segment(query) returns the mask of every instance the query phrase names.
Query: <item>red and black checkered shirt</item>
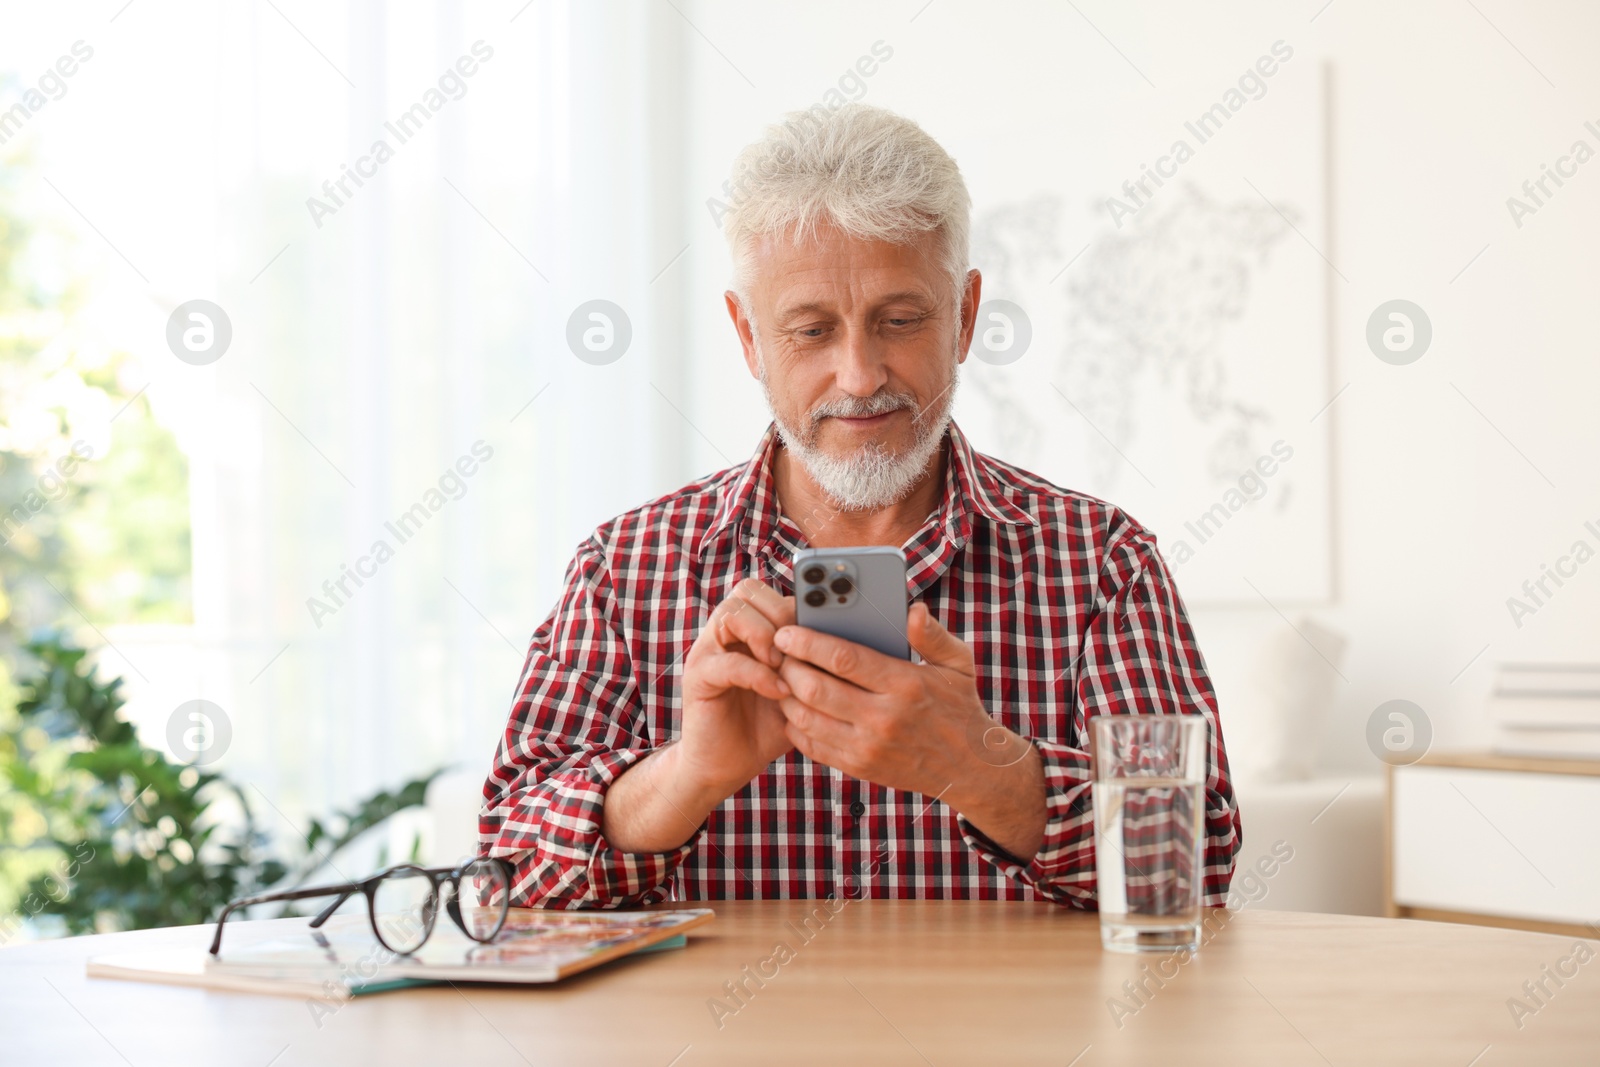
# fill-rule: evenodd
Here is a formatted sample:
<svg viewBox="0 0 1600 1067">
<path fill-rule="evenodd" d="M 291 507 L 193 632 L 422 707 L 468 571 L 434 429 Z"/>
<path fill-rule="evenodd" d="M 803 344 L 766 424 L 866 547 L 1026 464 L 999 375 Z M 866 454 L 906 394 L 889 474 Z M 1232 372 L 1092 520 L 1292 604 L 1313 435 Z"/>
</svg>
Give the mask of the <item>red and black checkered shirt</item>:
<svg viewBox="0 0 1600 1067">
<path fill-rule="evenodd" d="M 1093 908 L 1096 880 L 1086 719 L 1103 714 L 1203 713 L 1212 726 L 1204 818 L 1204 903 L 1223 905 L 1241 837 L 1212 688 L 1188 619 L 1151 534 L 1118 508 L 977 453 L 952 423 L 942 501 L 904 547 L 910 594 L 975 651 L 978 692 L 990 716 L 1032 741 L 1043 759 L 1048 818 L 1042 848 L 1027 864 L 1007 854 L 939 800 L 857 779 L 791 751 L 718 807 L 683 847 L 660 854 L 627 853 L 610 845 L 600 832 L 607 788 L 627 767 L 679 735 L 683 660 L 712 611 L 748 575 L 791 595 L 791 560 L 806 538 L 778 506 L 771 470 L 779 439 L 771 426 L 753 458 L 613 519 L 579 547 L 558 606 L 533 635 L 507 728 L 486 783 L 480 822 L 481 851 L 515 863 L 514 904 L 553 907 L 615 907 L 673 899 L 834 897 L 1038 899 Z"/>
</svg>

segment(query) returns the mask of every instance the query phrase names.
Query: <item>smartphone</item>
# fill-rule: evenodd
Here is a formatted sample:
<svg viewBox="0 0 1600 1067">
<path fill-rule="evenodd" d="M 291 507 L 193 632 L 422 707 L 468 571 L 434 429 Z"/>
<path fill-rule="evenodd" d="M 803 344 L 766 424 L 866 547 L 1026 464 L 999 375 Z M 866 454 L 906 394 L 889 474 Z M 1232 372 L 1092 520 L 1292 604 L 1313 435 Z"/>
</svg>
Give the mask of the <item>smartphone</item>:
<svg viewBox="0 0 1600 1067">
<path fill-rule="evenodd" d="M 864 547 L 798 550 L 794 558 L 794 582 L 798 624 L 870 647 L 888 656 L 910 660 L 910 650 L 907 635 L 908 594 L 905 556 L 897 547 Z"/>
</svg>

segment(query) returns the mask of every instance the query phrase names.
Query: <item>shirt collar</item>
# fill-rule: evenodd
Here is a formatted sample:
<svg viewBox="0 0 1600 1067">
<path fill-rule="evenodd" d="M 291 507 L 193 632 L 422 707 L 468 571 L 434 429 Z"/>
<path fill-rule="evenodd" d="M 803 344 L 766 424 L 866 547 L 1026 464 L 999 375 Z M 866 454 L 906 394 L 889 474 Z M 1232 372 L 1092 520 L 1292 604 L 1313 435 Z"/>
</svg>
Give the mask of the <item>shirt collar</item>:
<svg viewBox="0 0 1600 1067">
<path fill-rule="evenodd" d="M 991 461 L 975 451 L 957 425 L 951 420 L 948 431 L 949 459 L 943 505 L 951 518 L 969 517 L 974 512 L 997 523 L 1017 525 L 1039 525 L 1038 521 L 1031 513 L 1011 501 L 1003 492 Z"/>
<path fill-rule="evenodd" d="M 1000 483 L 988 459 L 975 451 L 953 420 L 947 427 L 948 457 L 944 490 L 935 515 L 949 538 L 960 546 L 968 540 L 974 513 L 999 524 L 1038 525 L 1038 519 L 1004 495 Z M 769 424 L 751 459 L 744 464 L 724 495 L 720 508 L 695 548 L 700 557 L 714 541 L 737 534 L 756 553 L 775 535 L 782 517 L 772 473 L 773 458 L 782 444 L 774 422 Z"/>
</svg>

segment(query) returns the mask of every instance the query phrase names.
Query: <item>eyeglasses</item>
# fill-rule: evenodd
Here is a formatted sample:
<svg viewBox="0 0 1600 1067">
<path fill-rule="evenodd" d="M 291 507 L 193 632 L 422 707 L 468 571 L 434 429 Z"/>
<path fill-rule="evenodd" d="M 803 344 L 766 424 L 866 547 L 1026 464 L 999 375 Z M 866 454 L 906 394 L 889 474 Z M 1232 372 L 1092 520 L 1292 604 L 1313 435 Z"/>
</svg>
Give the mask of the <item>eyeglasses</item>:
<svg viewBox="0 0 1600 1067">
<path fill-rule="evenodd" d="M 449 889 L 443 896 L 445 911 L 466 936 L 479 943 L 491 942 L 504 926 L 508 911 L 513 868 L 505 859 L 480 857 L 454 868 L 426 868 L 410 864 L 394 865 L 364 880 L 335 885 L 301 888 L 243 898 L 228 903 L 219 916 L 209 954 L 218 957 L 225 923 L 234 910 L 260 904 L 332 896 L 337 898 L 310 921 L 312 930 L 320 927 L 349 899 L 358 894 L 365 896 L 371 929 L 382 946 L 399 955 L 415 953 L 431 935 L 441 902 L 441 889 Z"/>
</svg>

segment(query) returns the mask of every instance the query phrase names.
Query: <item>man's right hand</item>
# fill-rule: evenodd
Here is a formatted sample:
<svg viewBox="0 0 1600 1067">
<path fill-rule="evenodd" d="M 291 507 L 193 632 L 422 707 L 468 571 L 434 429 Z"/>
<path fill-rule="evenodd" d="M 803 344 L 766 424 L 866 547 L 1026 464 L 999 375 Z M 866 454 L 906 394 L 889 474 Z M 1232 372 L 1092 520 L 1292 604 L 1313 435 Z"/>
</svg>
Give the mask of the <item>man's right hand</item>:
<svg viewBox="0 0 1600 1067">
<path fill-rule="evenodd" d="M 656 750 L 618 776 L 607 792 L 602 819 L 602 834 L 613 846 L 629 853 L 664 852 L 682 845 L 717 806 L 792 748 L 778 701 L 791 693 L 776 671 L 784 659 L 773 643 L 778 628 L 795 623 L 795 603 L 753 577 L 739 582 L 731 596 L 716 607 L 684 660 L 682 726 L 677 743 Z"/>
<path fill-rule="evenodd" d="M 713 806 L 742 787 L 775 760 L 792 749 L 778 701 L 791 693 L 776 671 L 785 658 L 773 642 L 778 628 L 795 623 L 795 599 L 783 596 L 756 578 L 746 578 L 716 607 L 686 657 L 683 679 L 683 710 L 677 761 L 684 785 L 714 795 Z"/>
</svg>

